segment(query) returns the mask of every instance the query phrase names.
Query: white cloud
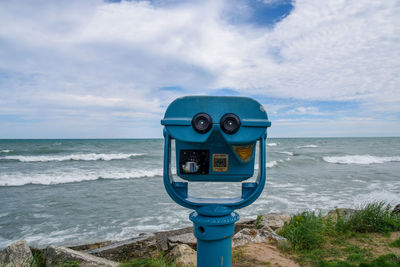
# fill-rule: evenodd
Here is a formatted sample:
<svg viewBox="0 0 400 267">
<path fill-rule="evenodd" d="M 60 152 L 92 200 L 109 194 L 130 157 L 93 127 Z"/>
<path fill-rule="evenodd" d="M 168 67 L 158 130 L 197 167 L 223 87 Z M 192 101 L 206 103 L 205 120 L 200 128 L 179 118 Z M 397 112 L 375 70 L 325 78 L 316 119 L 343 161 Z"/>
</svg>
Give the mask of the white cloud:
<svg viewBox="0 0 400 267">
<path fill-rule="evenodd" d="M 399 128 L 398 121 L 394 120 L 389 120 L 383 121 L 372 118 L 346 117 L 345 118 L 333 119 L 281 119 L 273 121 L 272 127 L 268 129 L 268 136 L 271 137 L 361 137 L 394 136 L 398 136 Z"/>
<path fill-rule="evenodd" d="M 322 1 L 300 0 L 295 2 L 295 10 L 273 28 L 254 27 L 246 24 L 229 24 L 223 17 L 224 12 L 233 8 L 230 1 L 201 1 L 172 5 L 158 6 L 145 2 L 108 3 L 93 0 L 89 1 L 41 1 L 33 3 L 26 1 L 0 2 L 0 31 L 0 73 L 5 72 L 9 77 L 0 81 L 0 91 L 3 95 L 0 113 L 39 114 L 45 115 L 51 110 L 60 116 L 75 108 L 80 111 L 105 116 L 111 120 L 120 116 L 137 119 L 139 114 L 146 114 L 150 117 L 161 116 L 166 104 L 181 94 L 203 94 L 221 88 L 231 88 L 245 95 L 251 94 L 257 96 L 309 100 L 357 101 L 361 108 L 360 113 L 378 113 L 384 116 L 400 111 L 400 48 L 399 44 L 400 4 L 397 0 L 375 1 L 342 1 L 332 0 Z M 289 114 L 325 115 L 317 107 L 297 105 Z M 178 86 L 185 88 L 183 92 L 164 92 L 157 89 L 166 86 Z M 271 105 L 271 112 L 276 114 L 287 105 Z"/>
<path fill-rule="evenodd" d="M 326 113 L 320 112 L 318 108 L 314 107 L 302 107 L 304 106 L 300 107 L 294 108 L 288 111 L 287 114 L 302 115 L 329 115 Z"/>
</svg>

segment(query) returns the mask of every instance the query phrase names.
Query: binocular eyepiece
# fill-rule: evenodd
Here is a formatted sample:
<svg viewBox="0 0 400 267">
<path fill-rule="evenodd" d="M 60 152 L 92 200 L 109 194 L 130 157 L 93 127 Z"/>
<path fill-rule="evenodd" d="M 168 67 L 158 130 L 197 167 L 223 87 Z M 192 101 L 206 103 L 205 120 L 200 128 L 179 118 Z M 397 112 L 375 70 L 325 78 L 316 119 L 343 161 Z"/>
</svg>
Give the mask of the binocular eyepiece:
<svg viewBox="0 0 400 267">
<path fill-rule="evenodd" d="M 239 129 L 241 125 L 241 124 L 240 120 L 238 116 L 232 113 L 228 113 L 223 116 L 220 121 L 220 126 L 224 133 L 225 132 L 227 134 L 235 134 Z"/>
<path fill-rule="evenodd" d="M 238 116 L 232 113 L 228 113 L 224 115 L 220 119 L 219 123 L 222 130 L 227 134 L 232 134 L 236 133 L 239 129 L 241 125 L 241 124 L 240 120 Z M 198 113 L 193 117 L 192 122 L 192 126 L 195 131 L 202 134 L 206 133 L 212 128 L 213 124 L 213 123 L 212 119 L 210 115 L 206 113 Z"/>
<path fill-rule="evenodd" d="M 192 126 L 196 132 L 203 134 L 208 132 L 212 127 L 213 124 L 212 119 L 207 113 L 199 113 L 195 115 L 192 120 Z"/>
</svg>

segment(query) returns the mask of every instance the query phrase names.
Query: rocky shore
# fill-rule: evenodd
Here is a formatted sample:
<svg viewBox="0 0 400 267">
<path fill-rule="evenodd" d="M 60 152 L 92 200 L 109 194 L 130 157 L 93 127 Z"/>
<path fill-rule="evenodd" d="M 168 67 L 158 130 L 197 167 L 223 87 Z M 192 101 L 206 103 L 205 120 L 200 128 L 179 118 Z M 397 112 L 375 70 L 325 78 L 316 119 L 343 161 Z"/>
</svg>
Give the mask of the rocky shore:
<svg viewBox="0 0 400 267">
<path fill-rule="evenodd" d="M 23 240 L 18 241 L 10 245 L 2 251 L 0 251 L 0 267 L 4 267 L 35 266 L 40 267 L 45 266 L 50 267 L 69 266 L 92 267 L 96 266 L 109 267 L 116 267 L 122 262 L 134 259 L 155 257 L 161 253 L 166 257 L 172 259 L 179 266 L 195 266 L 196 262 L 196 239 L 193 234 L 193 227 L 169 231 L 158 232 L 151 234 L 142 234 L 138 237 L 121 241 L 109 241 L 70 247 L 63 247 L 51 245 L 44 249 L 39 249 L 31 247 Z M 232 248 L 236 247 L 260 243 L 272 244 L 276 245 L 287 241 L 286 239 L 276 234 L 283 225 L 291 219 L 291 215 L 286 213 L 271 213 L 264 215 L 260 215 L 255 219 L 245 219 L 241 220 L 235 224 L 235 233 L 232 239 Z M 329 212 L 327 216 L 349 216 L 356 210 L 348 209 L 338 209 Z M 394 208 L 393 213 L 400 214 L 400 204 Z M 297 265 L 292 261 L 293 266 Z"/>
</svg>

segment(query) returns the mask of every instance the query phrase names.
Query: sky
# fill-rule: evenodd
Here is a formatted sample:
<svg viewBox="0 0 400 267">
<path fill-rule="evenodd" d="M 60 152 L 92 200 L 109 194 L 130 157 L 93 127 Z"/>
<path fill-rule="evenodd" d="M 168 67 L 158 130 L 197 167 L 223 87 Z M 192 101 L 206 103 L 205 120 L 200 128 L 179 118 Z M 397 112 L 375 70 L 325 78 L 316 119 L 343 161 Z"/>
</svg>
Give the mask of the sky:
<svg viewBox="0 0 400 267">
<path fill-rule="evenodd" d="M 249 96 L 263 104 L 272 123 L 268 131 L 268 137 L 337 137 L 400 136 L 400 15 L 400 0 L 373 1 L 367 0 L 219 0 L 210 1 L 156 0 L 152 1 L 54 0 L 0 0 L 0 138 L 162 138 L 162 128 L 160 122 L 169 103 L 178 97 L 186 95 L 212 95 Z"/>
</svg>

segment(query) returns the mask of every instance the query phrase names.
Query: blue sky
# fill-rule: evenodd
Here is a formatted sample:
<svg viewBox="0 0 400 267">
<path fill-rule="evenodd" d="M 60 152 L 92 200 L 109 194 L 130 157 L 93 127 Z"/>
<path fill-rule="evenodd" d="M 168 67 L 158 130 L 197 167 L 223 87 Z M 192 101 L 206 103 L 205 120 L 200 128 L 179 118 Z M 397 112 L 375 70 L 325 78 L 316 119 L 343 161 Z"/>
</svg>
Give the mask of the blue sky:
<svg viewBox="0 0 400 267">
<path fill-rule="evenodd" d="M 181 0 L 131 1 L 74 0 L 68 1 L 44 1 L 12 0 L 0 2 L 0 138 L 134 138 L 163 137 L 160 121 L 168 104 L 177 97 L 185 95 L 233 95 L 253 97 L 263 104 L 272 122 L 269 137 L 400 136 L 400 16 L 400 2 L 396 0 L 375 1 L 299 0 L 255 0 L 185 1 Z"/>
</svg>

